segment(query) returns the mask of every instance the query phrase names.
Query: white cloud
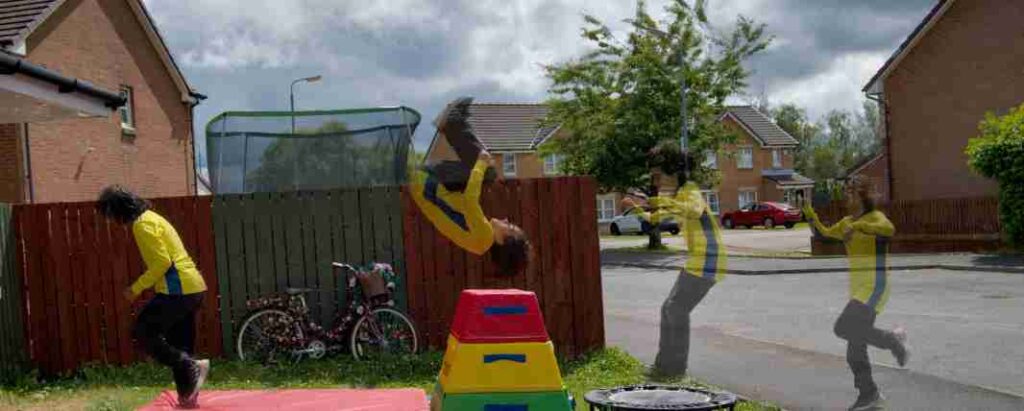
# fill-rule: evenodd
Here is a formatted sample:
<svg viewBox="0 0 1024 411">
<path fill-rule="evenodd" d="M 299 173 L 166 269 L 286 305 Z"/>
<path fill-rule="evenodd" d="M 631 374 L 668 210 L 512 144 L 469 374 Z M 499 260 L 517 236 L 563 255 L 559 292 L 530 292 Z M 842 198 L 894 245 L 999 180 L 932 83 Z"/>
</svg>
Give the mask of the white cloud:
<svg viewBox="0 0 1024 411">
<path fill-rule="evenodd" d="M 846 110 L 859 110 L 864 97 L 861 89 L 881 66 L 889 55 L 884 52 L 846 53 L 835 59 L 826 70 L 809 77 L 773 85 L 768 90 L 770 100 L 778 102 L 792 102 L 807 109 L 810 118 L 816 119 L 833 109 Z"/>
</svg>

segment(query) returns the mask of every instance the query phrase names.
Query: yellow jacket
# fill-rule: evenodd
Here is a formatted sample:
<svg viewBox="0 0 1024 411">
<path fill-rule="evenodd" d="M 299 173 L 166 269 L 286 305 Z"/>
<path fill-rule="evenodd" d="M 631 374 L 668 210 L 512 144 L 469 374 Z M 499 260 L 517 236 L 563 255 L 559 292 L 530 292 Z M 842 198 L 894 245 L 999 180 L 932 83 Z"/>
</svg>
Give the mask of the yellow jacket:
<svg viewBox="0 0 1024 411">
<path fill-rule="evenodd" d="M 831 227 L 824 226 L 819 220 L 813 210 L 808 208 L 804 213 L 812 220 L 814 230 L 819 234 L 835 239 L 844 240 L 845 248 L 849 259 L 850 275 L 849 291 L 850 297 L 875 309 L 876 313 L 881 313 L 888 299 L 889 293 L 887 258 L 889 243 L 895 232 L 894 226 L 882 212 L 875 210 L 856 219 L 847 216 Z M 845 233 L 852 231 L 849 240 L 845 240 Z"/>
<path fill-rule="evenodd" d="M 152 211 L 145 211 L 132 225 L 133 234 L 147 268 L 144 274 L 138 278 L 131 287 L 133 293 L 137 296 L 147 289 L 152 288 L 159 294 L 174 295 L 187 295 L 206 291 L 206 285 L 196 266 L 188 254 L 174 227 L 160 215 Z"/>
<path fill-rule="evenodd" d="M 695 276 L 718 281 L 724 277 L 727 264 L 727 257 L 718 222 L 704 200 L 696 183 L 688 182 L 677 193 L 675 198 L 654 197 L 649 201 L 655 212 L 643 214 L 654 226 L 667 217 L 675 217 L 681 223 L 688 252 L 688 257 L 684 266 L 684 271 Z"/>
<path fill-rule="evenodd" d="M 493 244 L 493 229 L 480 204 L 480 197 L 485 173 L 489 163 L 479 159 L 475 164 L 463 192 L 450 192 L 435 178 L 424 170 L 414 169 L 410 181 L 410 192 L 417 206 L 438 231 L 462 248 L 474 254 L 483 255 Z"/>
</svg>

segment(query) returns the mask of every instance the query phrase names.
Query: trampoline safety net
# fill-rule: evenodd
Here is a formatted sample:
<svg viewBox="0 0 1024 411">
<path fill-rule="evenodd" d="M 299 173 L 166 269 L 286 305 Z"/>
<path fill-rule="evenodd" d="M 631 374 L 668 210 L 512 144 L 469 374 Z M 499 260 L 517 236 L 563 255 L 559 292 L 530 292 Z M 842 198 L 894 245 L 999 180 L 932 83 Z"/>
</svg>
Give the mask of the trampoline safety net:
<svg viewBox="0 0 1024 411">
<path fill-rule="evenodd" d="M 413 134 L 421 119 L 420 113 L 406 107 L 391 107 L 327 111 L 273 112 L 226 112 L 212 119 L 206 126 L 207 148 L 207 163 L 212 191 L 216 194 L 331 189 L 403 184 L 407 179 L 407 163 Z"/>
</svg>

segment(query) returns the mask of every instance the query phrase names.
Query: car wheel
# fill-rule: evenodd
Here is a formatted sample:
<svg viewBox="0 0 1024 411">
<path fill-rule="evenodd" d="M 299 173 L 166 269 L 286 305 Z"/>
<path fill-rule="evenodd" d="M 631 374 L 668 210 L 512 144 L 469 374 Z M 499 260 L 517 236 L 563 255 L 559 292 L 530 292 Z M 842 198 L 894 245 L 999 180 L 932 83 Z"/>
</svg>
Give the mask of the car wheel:
<svg viewBox="0 0 1024 411">
<path fill-rule="evenodd" d="M 793 223 L 786 223 L 785 226 L 786 229 L 790 229 L 794 228 L 795 224 Z"/>
<path fill-rule="evenodd" d="M 723 222 L 724 227 L 728 229 L 733 229 L 734 227 L 732 219 L 728 218 L 726 218 Z"/>
<path fill-rule="evenodd" d="M 617 224 L 612 223 L 610 227 L 610 231 L 612 235 L 616 236 L 620 236 L 622 234 Z"/>
<path fill-rule="evenodd" d="M 650 235 L 651 229 L 652 231 L 652 227 L 649 223 L 645 222 L 641 222 L 640 234 L 645 235 Z"/>
<path fill-rule="evenodd" d="M 774 229 L 775 227 L 774 220 L 771 218 L 766 218 L 764 221 L 764 227 L 767 229 Z"/>
<path fill-rule="evenodd" d="M 674 236 L 679 234 L 680 232 L 680 230 L 676 229 L 674 229 L 670 231 L 671 235 L 673 235 Z"/>
</svg>

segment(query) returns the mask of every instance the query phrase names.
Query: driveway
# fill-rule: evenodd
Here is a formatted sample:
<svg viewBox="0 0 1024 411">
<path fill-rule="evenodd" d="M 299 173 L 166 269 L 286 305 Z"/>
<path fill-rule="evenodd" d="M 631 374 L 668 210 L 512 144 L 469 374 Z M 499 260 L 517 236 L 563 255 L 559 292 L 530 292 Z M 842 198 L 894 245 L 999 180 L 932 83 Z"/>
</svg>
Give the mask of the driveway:
<svg viewBox="0 0 1024 411">
<path fill-rule="evenodd" d="M 730 251 L 749 253 L 765 252 L 770 253 L 810 253 L 810 245 L 811 231 L 805 226 L 792 229 L 777 228 L 772 230 L 766 230 L 762 228 L 722 230 L 723 240 Z M 641 247 L 647 244 L 647 236 L 601 236 L 600 246 L 602 250 L 621 248 Z M 667 245 L 679 248 L 685 248 L 685 242 L 682 235 L 671 236 L 664 232 L 663 242 Z"/>
<path fill-rule="evenodd" d="M 870 353 L 877 381 L 888 398 L 889 410 L 957 410 L 961 409 L 1024 410 L 1024 367 L 1020 367 L 1024 352 L 1024 275 L 936 270 L 893 271 L 891 298 L 886 310 L 879 318 L 877 326 L 888 329 L 900 323 L 908 328 L 913 355 L 908 370 L 895 368 L 891 354 L 873 349 Z M 744 395 L 777 403 L 788 409 L 845 409 L 856 397 L 844 358 L 846 344 L 832 334 L 832 324 L 847 299 L 847 274 L 838 273 L 753 276 L 729 276 L 714 288 L 691 316 L 694 328 L 691 355 L 691 373 L 697 377 Z M 652 362 L 657 349 L 659 308 L 676 277 L 677 271 L 607 267 L 603 269 L 607 344 L 622 347 L 646 362 Z"/>
</svg>

